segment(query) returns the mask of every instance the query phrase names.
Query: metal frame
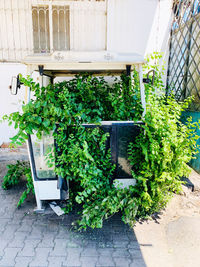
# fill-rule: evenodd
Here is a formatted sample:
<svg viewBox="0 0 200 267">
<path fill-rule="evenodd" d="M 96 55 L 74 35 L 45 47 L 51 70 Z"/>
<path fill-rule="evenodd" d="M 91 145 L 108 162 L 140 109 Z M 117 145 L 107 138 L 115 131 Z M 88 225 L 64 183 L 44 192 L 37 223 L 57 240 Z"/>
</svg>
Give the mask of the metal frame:
<svg viewBox="0 0 200 267">
<path fill-rule="evenodd" d="M 127 126 L 131 126 L 137 128 L 136 132 L 137 131 L 139 131 L 139 125 L 142 125 L 143 123 L 144 122 L 140 122 L 128 121 L 130 122 L 123 121 L 125 122 L 122 121 L 118 122 L 111 122 L 112 126 L 111 145 L 111 153 L 113 162 L 116 166 L 116 168 L 113 176 L 115 179 L 119 179 L 121 180 L 133 178 L 133 177 L 129 175 L 126 177 L 122 177 L 119 173 L 119 161 L 118 163 L 119 155 L 119 130 L 120 126 L 122 127 Z"/>
<path fill-rule="evenodd" d="M 173 91 L 177 100 L 182 101 L 189 96 L 195 96 L 194 100 L 190 106 L 189 109 L 193 111 L 200 111 L 200 92 L 199 88 L 200 84 L 200 19 L 200 2 L 197 0 L 188 1 L 188 0 L 181 1 L 179 0 L 175 0 L 173 7 L 173 14 L 174 14 L 171 31 L 170 44 L 170 51 L 168 64 L 167 83 L 167 94 L 169 94 Z"/>
<path fill-rule="evenodd" d="M 37 206 L 35 209 L 36 212 L 43 212 L 44 210 L 43 204 L 42 201 L 45 200 L 56 199 L 60 200 L 62 196 L 62 189 L 61 191 L 58 187 L 58 178 L 52 179 L 39 179 L 37 176 L 34 158 L 31 140 L 31 137 L 29 136 L 27 143 L 28 152 L 31 169 L 32 177 L 34 186 L 36 202 Z M 48 188 L 48 190 L 45 189 Z"/>
<path fill-rule="evenodd" d="M 26 58 L 23 63 L 27 65 L 27 74 L 31 76 L 34 71 L 39 71 L 40 75 L 40 84 L 43 85 L 43 74 L 51 78 L 51 82 L 57 76 L 64 76 L 68 75 L 72 76 L 76 73 L 89 71 L 95 74 L 100 75 L 98 74 L 104 75 L 109 72 L 119 74 L 125 71 L 129 76 L 133 70 L 133 64 L 139 73 L 140 83 L 140 88 L 141 100 L 144 111 L 143 116 L 145 115 L 146 111 L 145 95 L 143 82 L 142 65 L 145 61 L 142 57 L 136 54 L 118 54 L 110 52 L 102 52 L 72 53 L 68 52 L 54 53 L 49 56 L 31 56 Z M 43 211 L 42 202 L 43 200 L 54 199 L 61 199 L 62 195 L 62 190 L 58 188 L 58 180 L 42 180 L 37 179 L 33 157 L 33 154 L 31 142 L 29 138 L 28 145 L 29 155 L 37 204 L 37 211 Z M 113 139 L 111 142 L 111 148 L 115 153 L 117 150 L 117 126 L 119 122 L 102 122 L 103 127 L 108 127 L 108 125 L 112 124 Z M 130 179 L 118 179 L 123 181 L 124 186 L 132 184 L 133 186 L 136 180 L 132 179 L 130 184 Z M 120 122 L 125 125 L 130 125 L 141 124 L 141 122 Z M 26 101 L 30 101 L 30 88 L 27 88 Z M 117 152 L 113 159 L 117 164 Z M 95 127 L 91 125 L 87 125 L 87 127 Z M 68 60 L 72 58 L 74 60 Z"/>
<path fill-rule="evenodd" d="M 35 181 L 40 181 L 44 180 L 46 181 L 51 180 L 49 181 L 56 180 L 57 182 L 58 178 L 57 176 L 53 178 L 39 178 L 37 175 L 35 161 L 34 156 L 32 142 L 31 137 L 29 134 L 28 141 L 29 151 L 32 163 L 33 173 L 34 175 L 33 176 Z"/>
<path fill-rule="evenodd" d="M 118 134 L 120 126 L 123 127 L 129 126 L 130 127 L 136 127 L 138 132 L 140 128 L 139 126 L 145 124 L 141 121 L 136 122 L 132 121 L 103 121 L 102 120 L 101 125 L 89 124 L 84 124 L 82 125 L 86 128 L 93 128 L 100 127 L 104 132 L 108 132 L 110 134 L 108 139 L 107 142 L 107 148 L 105 149 L 111 149 L 111 153 L 112 163 L 116 165 L 116 168 L 113 174 L 113 179 L 123 179 L 121 180 L 133 178 L 132 176 L 122 177 L 118 174 L 119 166 L 118 158 L 119 156 L 118 152 L 119 152 L 118 146 L 119 144 L 119 136 Z"/>
</svg>

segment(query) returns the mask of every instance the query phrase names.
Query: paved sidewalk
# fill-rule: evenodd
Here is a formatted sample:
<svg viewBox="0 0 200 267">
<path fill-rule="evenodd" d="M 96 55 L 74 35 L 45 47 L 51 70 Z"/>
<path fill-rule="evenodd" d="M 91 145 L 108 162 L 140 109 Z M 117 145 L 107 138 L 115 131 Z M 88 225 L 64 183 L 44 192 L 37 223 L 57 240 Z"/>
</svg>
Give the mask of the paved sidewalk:
<svg viewBox="0 0 200 267">
<path fill-rule="evenodd" d="M 134 233 L 128 226 L 122 223 L 119 216 L 115 216 L 104 224 L 104 228 L 93 230 L 89 229 L 85 232 L 75 232 L 71 227 L 71 223 L 77 216 L 76 212 L 69 215 L 63 215 L 59 217 L 52 212 L 49 207 L 44 214 L 35 214 L 33 210 L 35 206 L 35 199 L 30 197 L 20 209 L 15 208 L 22 191 L 22 184 L 13 189 L 5 191 L 0 187 L 0 266 L 9 267 L 25 267 L 29 266 L 42 267 L 62 267 L 73 266 L 90 267 L 99 266 L 144 267 L 146 266 L 143 259 L 138 242 Z M 0 184 L 1 186 L 2 177 L 5 173 L 5 167 L 8 162 L 0 162 Z"/>
<path fill-rule="evenodd" d="M 189 178 L 189 179 L 193 184 L 194 191 L 191 191 L 191 187 L 183 186 L 183 193 L 180 195 L 175 195 L 168 204 L 165 210 L 164 210 L 156 217 L 152 220 L 146 221 L 142 224 L 137 223 L 134 229 L 136 235 L 139 243 L 141 244 L 141 250 L 146 263 L 148 267 L 200 267 L 200 175 L 193 170 Z"/>
</svg>

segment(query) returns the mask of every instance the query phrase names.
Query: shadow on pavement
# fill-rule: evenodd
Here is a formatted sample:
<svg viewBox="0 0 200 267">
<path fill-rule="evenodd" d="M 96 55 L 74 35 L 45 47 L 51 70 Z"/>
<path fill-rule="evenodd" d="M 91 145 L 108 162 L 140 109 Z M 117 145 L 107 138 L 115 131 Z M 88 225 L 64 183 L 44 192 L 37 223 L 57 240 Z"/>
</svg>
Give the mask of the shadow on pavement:
<svg viewBox="0 0 200 267">
<path fill-rule="evenodd" d="M 20 209 L 15 208 L 23 190 L 22 186 L 18 186 L 5 192 L 0 186 L 0 266 L 18 266 L 22 267 L 31 266 L 47 266 L 49 267 L 54 266 L 58 267 L 73 266 L 89 267 L 99 266 L 144 267 L 146 266 L 136 237 L 134 231 L 122 222 L 120 216 L 117 214 L 105 222 L 102 229 L 90 229 L 80 232 L 73 230 L 71 223 L 78 218 L 76 212 L 72 212 L 68 215 L 63 215 L 58 217 L 48 206 L 43 214 L 37 214 L 33 212 L 35 205 L 34 197 L 29 198 Z M 0 183 L 4 174 L 6 162 L 0 163 L 1 167 L 0 172 Z M 143 246 L 148 246 L 151 244 L 140 244 Z"/>
</svg>

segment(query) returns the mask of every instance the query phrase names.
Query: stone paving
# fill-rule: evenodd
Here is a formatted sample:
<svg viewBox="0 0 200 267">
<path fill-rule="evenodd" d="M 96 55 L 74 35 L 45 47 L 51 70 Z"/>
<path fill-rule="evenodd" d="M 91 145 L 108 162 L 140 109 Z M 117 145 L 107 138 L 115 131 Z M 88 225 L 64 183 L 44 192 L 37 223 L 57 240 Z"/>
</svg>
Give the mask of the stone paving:
<svg viewBox="0 0 200 267">
<path fill-rule="evenodd" d="M 58 217 L 48 206 L 44 214 L 38 214 L 34 213 L 35 202 L 34 197 L 30 197 L 23 205 L 20 209 L 15 208 L 23 188 L 23 183 L 15 188 L 5 191 L 0 187 L 0 267 L 54 267 L 96 267 L 105 266 L 110 267 L 115 266 L 126 267 L 146 267 L 143 259 L 138 242 L 134 233 L 128 226 L 122 223 L 118 215 L 105 222 L 103 228 L 94 230 L 90 229 L 84 232 L 77 232 L 72 229 L 71 224 L 77 217 L 77 213 L 75 212 L 68 215 L 63 215 Z M 6 167 L 6 162 L 0 162 L 1 169 Z M 0 185 L 2 180 L 2 172 L 1 170 Z"/>
</svg>

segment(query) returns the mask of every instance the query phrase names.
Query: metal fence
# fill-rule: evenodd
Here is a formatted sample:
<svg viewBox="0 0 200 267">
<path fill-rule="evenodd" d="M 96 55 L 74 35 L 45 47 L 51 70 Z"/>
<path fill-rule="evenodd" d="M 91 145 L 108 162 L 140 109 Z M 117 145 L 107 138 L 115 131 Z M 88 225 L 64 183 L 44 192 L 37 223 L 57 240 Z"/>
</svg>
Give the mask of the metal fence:
<svg viewBox="0 0 200 267">
<path fill-rule="evenodd" d="M 173 91 L 177 100 L 181 101 L 190 96 L 195 97 L 189 109 L 193 111 L 200 111 L 200 0 L 175 0 L 173 6 L 173 20 L 171 32 L 170 43 L 170 49 L 168 69 L 167 82 L 167 91 L 168 95 L 171 91 Z"/>
</svg>

